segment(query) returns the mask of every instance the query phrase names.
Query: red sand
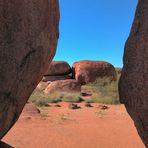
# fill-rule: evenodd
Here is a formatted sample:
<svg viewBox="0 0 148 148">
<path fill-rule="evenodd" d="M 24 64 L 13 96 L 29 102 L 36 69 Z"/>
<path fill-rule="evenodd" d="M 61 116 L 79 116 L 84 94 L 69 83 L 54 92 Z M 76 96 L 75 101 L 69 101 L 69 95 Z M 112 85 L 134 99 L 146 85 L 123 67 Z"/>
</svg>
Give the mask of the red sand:
<svg viewBox="0 0 148 148">
<path fill-rule="evenodd" d="M 68 103 L 60 103 L 62 107 L 58 108 L 53 106 L 44 108 L 42 114 L 28 112 L 24 111 L 19 120 L 16 124 L 11 130 L 2 140 L 7 143 L 16 148 L 145 148 L 141 141 L 134 126 L 133 122 L 127 114 L 123 105 L 109 106 L 109 110 L 102 110 L 97 108 L 98 104 L 93 104 L 94 108 L 90 108 L 84 107 L 84 103 L 80 103 L 81 109 L 73 110 L 68 109 Z"/>
</svg>

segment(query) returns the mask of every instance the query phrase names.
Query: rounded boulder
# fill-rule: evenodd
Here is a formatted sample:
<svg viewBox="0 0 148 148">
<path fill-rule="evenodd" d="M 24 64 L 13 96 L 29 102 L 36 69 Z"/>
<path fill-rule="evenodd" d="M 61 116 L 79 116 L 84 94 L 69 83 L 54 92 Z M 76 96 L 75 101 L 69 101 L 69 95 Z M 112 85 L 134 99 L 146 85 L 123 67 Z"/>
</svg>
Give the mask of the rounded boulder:
<svg viewBox="0 0 148 148">
<path fill-rule="evenodd" d="M 67 62 L 63 61 L 52 61 L 48 68 L 47 69 L 47 70 L 44 75 L 47 76 L 57 76 L 66 75 L 71 73 L 71 68 L 69 64 Z"/>
<path fill-rule="evenodd" d="M 101 61 L 81 60 L 83 61 L 75 62 L 72 67 L 73 72 L 73 76 L 79 83 L 83 85 L 89 83 L 89 82 L 93 82 L 99 77 L 111 77 L 112 80 L 116 80 L 116 71 L 113 65 L 107 62 Z"/>
<path fill-rule="evenodd" d="M 45 94 L 48 94 L 58 91 L 62 92 L 60 91 L 67 92 L 80 92 L 81 90 L 81 84 L 79 83 L 75 80 L 70 79 L 68 80 L 61 80 L 55 81 L 49 84 L 45 90 L 44 89 Z"/>
</svg>

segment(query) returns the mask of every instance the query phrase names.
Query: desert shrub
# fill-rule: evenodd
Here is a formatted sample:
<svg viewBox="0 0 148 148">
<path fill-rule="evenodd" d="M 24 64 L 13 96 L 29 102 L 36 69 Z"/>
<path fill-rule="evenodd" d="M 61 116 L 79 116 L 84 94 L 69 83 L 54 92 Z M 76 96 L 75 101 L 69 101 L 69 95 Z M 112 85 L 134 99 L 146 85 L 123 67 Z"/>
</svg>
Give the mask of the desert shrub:
<svg viewBox="0 0 148 148">
<path fill-rule="evenodd" d="M 98 78 L 95 82 L 87 84 L 85 87 L 84 85 L 85 89 L 86 89 L 92 92 L 92 96 L 91 97 L 88 101 L 90 102 L 94 102 L 106 104 L 117 104 L 121 103 L 119 102 L 118 85 L 118 83 L 120 76 L 119 74 L 116 81 L 112 81 L 109 77 Z"/>
<path fill-rule="evenodd" d="M 118 81 L 120 76 L 119 73 L 116 81 L 112 81 L 109 77 L 98 78 L 95 82 L 87 84 L 82 87 L 85 91 L 90 93 L 93 95 L 88 98 L 84 100 L 87 103 L 92 103 L 97 102 L 95 103 L 112 104 L 119 104 L 118 86 Z M 44 94 L 44 92 L 39 90 L 35 90 L 32 95 L 31 94 L 30 100 L 38 106 L 47 106 L 49 102 L 50 103 L 56 103 L 62 101 L 66 102 L 77 103 L 83 101 L 82 96 L 81 97 L 80 93 L 68 92 L 56 92 L 49 95 Z"/>
<path fill-rule="evenodd" d="M 49 95 L 44 94 L 42 91 L 36 90 L 35 90 L 30 97 L 29 100 L 38 106 L 47 106 L 48 103 L 56 103 L 61 101 L 61 97 L 59 93 L 56 93 Z"/>
<path fill-rule="evenodd" d="M 91 98 L 87 99 L 86 98 L 85 103 L 95 103 L 93 99 Z"/>
<path fill-rule="evenodd" d="M 67 102 L 75 103 L 79 103 L 79 102 L 83 101 L 83 100 L 80 95 L 80 93 L 71 93 L 65 92 L 61 94 L 63 94 L 63 96 L 62 101 Z"/>
<path fill-rule="evenodd" d="M 80 93 L 68 92 L 55 92 L 49 95 L 47 95 L 42 91 L 39 90 L 35 90 L 30 97 L 29 100 L 38 106 L 48 106 L 48 103 L 57 103 L 61 101 L 75 103 L 81 102 L 82 100 L 82 99 L 80 95 Z"/>
</svg>

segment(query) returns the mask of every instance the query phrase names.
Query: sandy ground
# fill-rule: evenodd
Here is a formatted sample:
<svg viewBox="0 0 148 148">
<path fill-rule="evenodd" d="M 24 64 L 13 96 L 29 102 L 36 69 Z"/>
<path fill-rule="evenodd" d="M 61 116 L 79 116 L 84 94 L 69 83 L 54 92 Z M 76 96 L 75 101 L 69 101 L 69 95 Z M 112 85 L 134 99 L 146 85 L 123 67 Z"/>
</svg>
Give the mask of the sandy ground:
<svg viewBox="0 0 148 148">
<path fill-rule="evenodd" d="M 123 105 L 109 106 L 109 109 L 105 110 L 101 110 L 100 108 L 97 108 L 98 104 L 93 104 L 94 107 L 90 108 L 85 107 L 83 103 L 80 103 L 81 109 L 73 110 L 69 109 L 67 103 L 60 103 L 61 107 L 55 107 L 53 103 L 50 107 L 46 107 L 42 109 L 40 113 L 34 108 L 33 108 L 31 104 L 27 104 L 27 105 L 18 121 L 8 134 L 1 140 L 7 143 L 16 148 L 145 148 L 141 141 L 134 126 L 133 122 L 128 115 Z"/>
</svg>

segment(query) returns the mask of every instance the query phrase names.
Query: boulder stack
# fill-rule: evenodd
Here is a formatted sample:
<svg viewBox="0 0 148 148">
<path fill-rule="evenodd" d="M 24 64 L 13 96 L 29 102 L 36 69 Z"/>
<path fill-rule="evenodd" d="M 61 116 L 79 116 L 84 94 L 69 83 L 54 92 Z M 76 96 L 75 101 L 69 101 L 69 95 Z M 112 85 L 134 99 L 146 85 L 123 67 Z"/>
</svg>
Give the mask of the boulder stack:
<svg viewBox="0 0 148 148">
<path fill-rule="evenodd" d="M 42 82 L 40 82 L 37 88 L 44 91 L 47 95 L 56 91 L 81 91 L 81 86 L 90 82 L 94 82 L 97 78 L 104 77 L 109 77 L 111 81 L 114 80 L 116 80 L 116 71 L 114 67 L 109 63 L 100 61 L 96 61 L 84 60 L 83 61 L 75 62 L 72 67 L 71 69 L 70 65 L 67 62 L 63 61 L 53 61 L 50 66 L 49 66 L 47 71 L 46 71 L 42 80 Z"/>
<path fill-rule="evenodd" d="M 71 79 L 71 75 L 70 75 L 72 70 L 71 69 L 70 65 L 66 62 L 64 61 L 55 61 L 51 62 L 51 63 L 47 69 L 47 71 L 46 71 L 42 80 L 43 82 L 52 81 L 60 80 Z"/>
</svg>

